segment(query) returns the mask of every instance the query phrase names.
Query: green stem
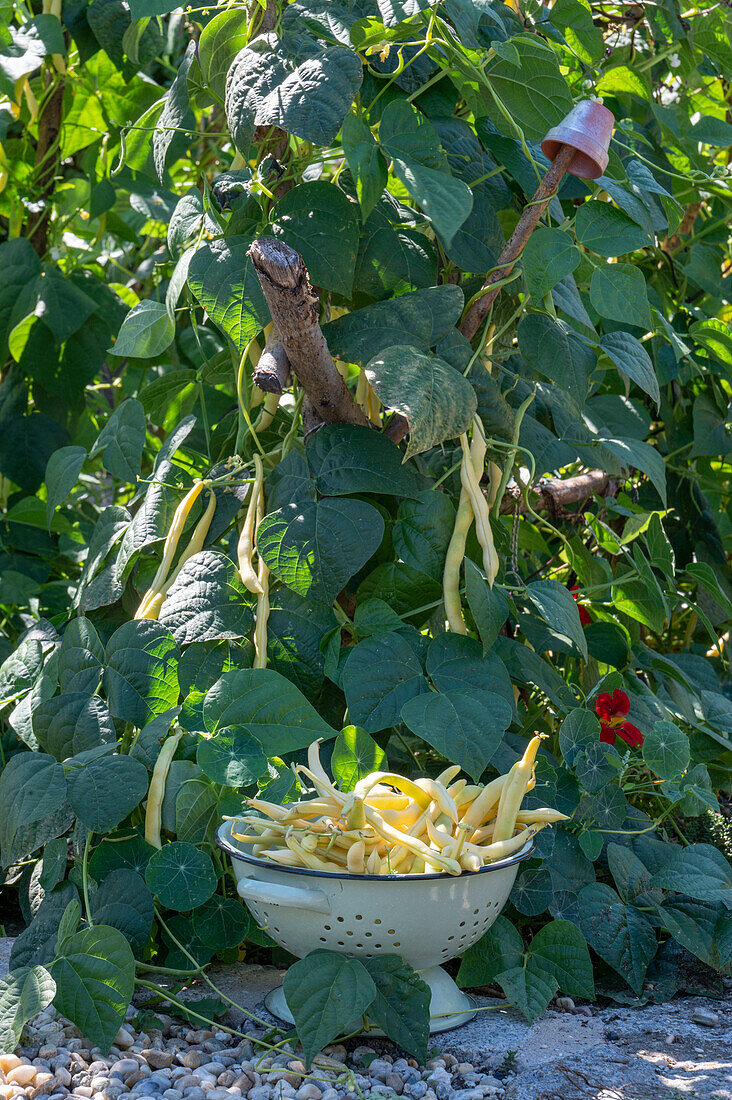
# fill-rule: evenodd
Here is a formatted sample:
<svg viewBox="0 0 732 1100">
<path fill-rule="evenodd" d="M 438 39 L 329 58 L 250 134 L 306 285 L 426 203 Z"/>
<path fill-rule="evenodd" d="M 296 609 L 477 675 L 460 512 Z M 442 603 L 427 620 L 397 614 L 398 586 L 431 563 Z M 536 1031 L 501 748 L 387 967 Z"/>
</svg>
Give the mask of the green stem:
<svg viewBox="0 0 732 1100">
<path fill-rule="evenodd" d="M 90 845 L 93 833 L 89 830 L 87 833 L 82 860 L 82 888 L 86 919 L 89 926 L 93 926 L 93 922 L 90 909 L 88 883 L 88 857 Z"/>
<path fill-rule="evenodd" d="M 270 1028 L 269 1023 L 231 999 L 214 984 L 205 972 L 201 970 L 201 977 L 212 990 L 224 1001 L 234 1008 L 265 1028 Z M 168 927 L 156 908 L 156 917 L 159 923 L 171 940 L 197 968 L 198 962 L 182 943 L 178 940 Z"/>
<path fill-rule="evenodd" d="M 518 449 L 518 442 L 522 420 L 529 406 L 534 401 L 535 389 L 524 401 L 516 412 L 514 431 L 511 445 L 502 474 L 499 487 L 493 507 L 493 514 L 496 518 L 500 518 L 500 507 L 513 467 Z"/>
</svg>

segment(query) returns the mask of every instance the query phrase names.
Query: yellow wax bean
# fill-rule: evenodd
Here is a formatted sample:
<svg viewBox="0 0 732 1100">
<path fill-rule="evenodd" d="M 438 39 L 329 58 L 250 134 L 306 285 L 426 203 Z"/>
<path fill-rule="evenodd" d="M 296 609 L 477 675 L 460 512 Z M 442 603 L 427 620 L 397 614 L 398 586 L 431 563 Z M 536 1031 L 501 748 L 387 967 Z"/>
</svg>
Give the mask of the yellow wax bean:
<svg viewBox="0 0 732 1100">
<path fill-rule="evenodd" d="M 542 740 L 542 736 L 535 736 L 530 741 L 522 758 L 510 770 L 500 797 L 493 836 L 495 842 L 505 841 L 513 836 L 517 814 L 531 778 L 537 753 Z"/>
</svg>

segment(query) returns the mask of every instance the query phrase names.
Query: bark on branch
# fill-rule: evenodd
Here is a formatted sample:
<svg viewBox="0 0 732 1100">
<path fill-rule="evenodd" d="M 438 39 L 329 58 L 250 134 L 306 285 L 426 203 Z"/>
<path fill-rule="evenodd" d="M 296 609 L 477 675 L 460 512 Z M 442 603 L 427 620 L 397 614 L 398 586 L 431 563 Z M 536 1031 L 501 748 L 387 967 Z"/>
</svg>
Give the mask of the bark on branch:
<svg viewBox="0 0 732 1100">
<path fill-rule="evenodd" d="M 543 479 L 529 490 L 531 507 L 537 512 L 545 512 L 555 519 L 567 519 L 578 522 L 582 517 L 582 511 L 568 512 L 568 506 L 586 501 L 594 495 L 607 496 L 611 495 L 617 490 L 618 480 L 602 470 L 596 469 L 565 479 Z M 513 512 L 518 504 L 520 513 L 526 512 L 526 507 L 519 487 L 510 487 L 506 492 L 501 504 L 501 514 Z"/>
<path fill-rule="evenodd" d="M 273 325 L 272 330 L 258 362 L 253 371 L 253 381 L 260 390 L 278 395 L 282 394 L 290 381 L 290 364 L 279 334 Z"/>
<path fill-rule="evenodd" d="M 314 411 L 325 423 L 349 423 L 367 426 L 369 422 L 352 397 L 336 368 L 318 321 L 318 298 L 309 283 L 307 271 L 300 255 L 286 243 L 264 236 L 253 242 L 249 251 L 269 308 L 274 327 L 280 334 L 283 347 L 290 364 L 312 405 Z"/>
<path fill-rule="evenodd" d="M 30 224 L 28 236 L 31 244 L 38 255 L 43 258 L 47 250 L 48 228 L 51 210 L 48 201 L 54 189 L 54 181 L 58 164 L 58 144 L 63 114 L 63 105 L 64 83 L 63 79 L 59 79 L 44 106 L 38 122 L 38 138 L 35 161 L 37 174 L 36 180 L 38 189 L 37 199 L 43 207 Z"/>
</svg>

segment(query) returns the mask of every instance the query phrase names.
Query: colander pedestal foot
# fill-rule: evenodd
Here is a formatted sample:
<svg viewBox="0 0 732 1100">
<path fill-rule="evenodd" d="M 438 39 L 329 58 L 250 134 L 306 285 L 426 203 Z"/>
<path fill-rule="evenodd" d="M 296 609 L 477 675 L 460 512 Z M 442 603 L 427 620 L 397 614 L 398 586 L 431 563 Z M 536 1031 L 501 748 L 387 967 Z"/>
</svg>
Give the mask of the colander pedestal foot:
<svg viewBox="0 0 732 1100">
<path fill-rule="evenodd" d="M 472 1019 L 476 1014 L 476 1004 L 473 998 L 461 991 L 449 974 L 438 965 L 418 971 L 419 975 L 429 986 L 432 994 L 430 1006 L 430 1033 L 437 1033 L 458 1027 Z M 286 1003 L 283 987 L 279 986 L 270 992 L 265 999 L 265 1005 L 268 1011 L 279 1020 L 293 1025 L 294 1019 Z M 344 1032 L 349 1033 L 357 1029 L 359 1021 L 355 1021 L 352 1025 L 345 1027 Z M 371 1028 L 368 1033 L 375 1036 L 384 1035 L 379 1029 Z"/>
</svg>

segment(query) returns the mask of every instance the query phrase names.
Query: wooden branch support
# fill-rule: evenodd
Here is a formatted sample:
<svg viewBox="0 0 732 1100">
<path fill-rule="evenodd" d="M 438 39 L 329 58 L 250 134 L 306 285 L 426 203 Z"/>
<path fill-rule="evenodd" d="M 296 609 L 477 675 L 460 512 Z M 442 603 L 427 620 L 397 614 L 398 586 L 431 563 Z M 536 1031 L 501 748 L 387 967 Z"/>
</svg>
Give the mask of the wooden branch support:
<svg viewBox="0 0 732 1100">
<path fill-rule="evenodd" d="M 281 395 L 290 382 L 290 364 L 279 334 L 273 326 L 272 330 L 258 362 L 253 371 L 253 380 L 255 385 L 264 392 Z"/>
<path fill-rule="evenodd" d="M 502 252 L 495 267 L 487 278 L 480 295 L 466 313 L 460 325 L 460 331 L 468 340 L 472 340 L 500 291 L 494 284 L 502 281 L 511 273 L 526 244 L 550 202 L 576 153 L 576 149 L 568 145 L 562 145 L 529 204 L 525 207 L 513 233 Z"/>
<path fill-rule="evenodd" d="M 530 489 L 531 507 L 537 512 L 545 512 L 557 519 L 569 519 L 579 521 L 582 517 L 582 512 L 567 512 L 568 506 L 588 500 L 592 495 L 610 496 L 617 490 L 618 479 L 599 469 L 594 469 L 567 479 L 543 479 Z M 526 509 L 520 489 L 516 486 L 507 489 L 501 504 L 501 514 L 512 513 L 518 504 L 520 513 L 525 513 Z"/>
<path fill-rule="evenodd" d="M 58 146 L 63 114 L 64 79 L 59 78 L 44 106 L 38 121 L 38 138 L 35 161 L 37 175 L 38 199 L 42 204 L 42 208 L 29 224 L 28 235 L 31 244 L 38 255 L 43 258 L 47 250 L 48 229 L 51 211 L 48 201 L 54 189 L 54 181 L 58 165 Z"/>
<path fill-rule="evenodd" d="M 488 276 L 480 294 L 466 313 L 459 327 L 461 332 L 468 340 L 472 340 L 500 291 L 500 286 L 495 286 L 509 275 L 519 258 L 528 240 L 557 190 L 562 179 L 576 154 L 576 148 L 564 144 L 559 150 L 529 204 L 525 207 L 513 233 L 503 250 L 495 267 Z M 397 413 L 391 420 L 384 434 L 395 443 L 402 442 L 409 430 L 408 420 Z"/>
<path fill-rule="evenodd" d="M 249 251 L 270 311 L 274 327 L 279 332 L 287 359 L 311 403 L 314 414 L 327 423 L 349 423 L 368 426 L 369 422 L 346 387 L 330 354 L 318 320 L 318 297 L 309 283 L 307 270 L 300 255 L 284 242 L 264 236 L 254 241 Z"/>
</svg>

